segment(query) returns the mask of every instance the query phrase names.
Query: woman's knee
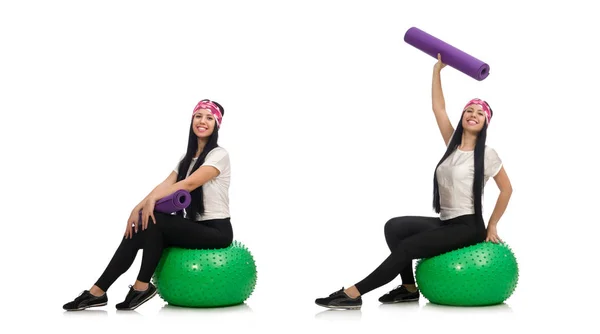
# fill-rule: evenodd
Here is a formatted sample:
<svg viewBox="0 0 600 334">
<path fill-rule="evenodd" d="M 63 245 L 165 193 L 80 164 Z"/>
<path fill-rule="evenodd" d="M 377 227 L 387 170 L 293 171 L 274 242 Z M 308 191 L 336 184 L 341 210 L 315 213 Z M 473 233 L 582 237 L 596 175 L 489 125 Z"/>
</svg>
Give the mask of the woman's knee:
<svg viewBox="0 0 600 334">
<path fill-rule="evenodd" d="M 404 225 L 408 222 L 410 221 L 410 217 L 406 216 L 402 216 L 400 217 L 396 217 L 389 219 L 386 223 L 384 227 L 384 231 L 385 235 L 389 235 L 393 232 L 391 231 L 397 230 L 400 226 Z"/>
</svg>

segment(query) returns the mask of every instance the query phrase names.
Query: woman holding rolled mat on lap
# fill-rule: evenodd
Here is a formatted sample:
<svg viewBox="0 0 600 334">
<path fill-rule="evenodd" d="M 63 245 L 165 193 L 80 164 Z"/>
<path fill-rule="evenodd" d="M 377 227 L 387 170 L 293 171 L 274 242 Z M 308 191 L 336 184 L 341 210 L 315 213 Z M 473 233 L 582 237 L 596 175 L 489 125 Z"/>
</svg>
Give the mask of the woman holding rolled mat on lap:
<svg viewBox="0 0 600 334">
<path fill-rule="evenodd" d="M 90 289 L 84 291 L 72 301 L 65 304 L 63 308 L 68 311 L 79 310 L 106 305 L 108 300 L 106 291 L 122 274 L 126 272 L 134 261 L 138 251 L 143 248 L 143 256 L 140 271 L 123 302 L 115 305 L 118 310 L 133 310 L 156 295 L 157 290 L 150 280 L 166 247 L 176 247 L 200 249 L 205 248 L 224 248 L 229 246 L 233 239 L 233 234 L 229 210 L 230 162 L 228 152 L 218 145 L 218 131 L 221 125 L 224 109 L 218 102 L 203 99 L 195 107 L 192 114 L 187 151 L 175 168 L 164 181 L 157 186 L 137 205 L 133 209 L 127 222 L 124 237 L 104 272 Z M 174 215 L 161 213 L 154 210 L 156 201 L 179 190 L 185 190 L 190 192 L 192 199 L 187 209 Z"/>
<path fill-rule="evenodd" d="M 409 301 L 418 301 L 420 295 L 414 279 L 412 261 L 421 258 L 427 258 L 484 241 L 501 242 L 496 227 L 507 206 L 512 193 L 512 187 L 502 162 L 495 150 L 486 145 L 486 135 L 493 113 L 488 103 L 479 99 L 473 99 L 466 104 L 456 130 L 452 126 L 445 109 L 445 104 L 441 84 L 441 71 L 445 66 L 438 53 L 438 61 L 434 67 L 432 85 L 432 105 L 435 117 L 447 148 L 445 153 L 436 167 L 434 175 L 434 197 L 433 206 L 440 217 L 428 217 L 408 216 L 392 218 L 386 223 L 384 231 L 387 243 L 391 253 L 375 270 L 362 280 L 347 289 L 342 288 L 326 297 L 316 299 L 316 304 L 327 308 L 350 309 L 360 309 L 362 305 L 361 296 L 390 282 L 399 274 L 403 283 L 378 299 L 382 303 L 393 303 Z M 486 228 L 482 214 L 482 195 L 484 187 L 490 177 L 494 179 L 500 191 L 496 204 Z"/>
</svg>

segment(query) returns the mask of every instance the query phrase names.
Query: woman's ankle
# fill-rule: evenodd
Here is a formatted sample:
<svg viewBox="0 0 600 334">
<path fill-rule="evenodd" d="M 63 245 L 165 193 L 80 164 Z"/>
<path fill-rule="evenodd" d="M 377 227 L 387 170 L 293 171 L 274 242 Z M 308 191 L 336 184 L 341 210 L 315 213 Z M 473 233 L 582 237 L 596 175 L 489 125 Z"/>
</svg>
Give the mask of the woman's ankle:
<svg viewBox="0 0 600 334">
<path fill-rule="evenodd" d="M 95 284 L 89 291 L 93 296 L 98 297 L 103 296 L 105 293 L 105 291 L 104 291 L 97 286 Z"/>
<path fill-rule="evenodd" d="M 143 282 L 136 280 L 136 281 L 133 286 L 133 289 L 137 291 L 145 291 L 148 289 L 149 285 L 149 283 L 147 282 Z"/>
<path fill-rule="evenodd" d="M 349 296 L 350 298 L 355 299 L 359 297 L 361 295 L 357 288 L 354 286 L 352 286 L 344 290 L 345 294 Z"/>
<path fill-rule="evenodd" d="M 410 292 L 416 292 L 417 290 L 416 284 L 403 284 L 404 287 Z"/>
</svg>

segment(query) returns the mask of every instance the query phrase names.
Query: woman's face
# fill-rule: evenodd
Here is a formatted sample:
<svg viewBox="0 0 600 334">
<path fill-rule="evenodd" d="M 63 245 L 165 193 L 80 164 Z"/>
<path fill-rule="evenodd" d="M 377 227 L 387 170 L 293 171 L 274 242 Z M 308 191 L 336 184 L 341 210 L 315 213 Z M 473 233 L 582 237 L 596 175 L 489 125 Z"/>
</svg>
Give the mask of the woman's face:
<svg viewBox="0 0 600 334">
<path fill-rule="evenodd" d="M 207 109 L 199 109 L 193 116 L 193 130 L 195 134 L 198 138 L 206 138 L 206 139 L 212 135 L 216 122 L 215 118 L 211 112 Z"/>
<path fill-rule="evenodd" d="M 468 131 L 476 133 L 480 132 L 483 126 L 486 121 L 486 116 L 485 112 L 482 107 L 476 104 L 470 104 L 465 110 L 463 114 L 462 123 L 463 128 Z"/>
</svg>

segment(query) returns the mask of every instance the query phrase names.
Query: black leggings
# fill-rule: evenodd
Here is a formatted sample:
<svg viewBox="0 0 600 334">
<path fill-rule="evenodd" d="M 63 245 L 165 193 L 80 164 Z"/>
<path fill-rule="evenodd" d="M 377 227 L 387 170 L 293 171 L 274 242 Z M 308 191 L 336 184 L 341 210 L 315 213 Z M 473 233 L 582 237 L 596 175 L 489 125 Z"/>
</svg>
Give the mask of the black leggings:
<svg viewBox="0 0 600 334">
<path fill-rule="evenodd" d="M 436 217 L 429 217 L 409 216 L 393 218 L 386 223 L 384 231 L 387 243 L 391 253 L 380 266 L 355 286 L 361 294 L 365 294 L 391 281 L 400 273 L 403 284 L 415 284 L 412 261 L 415 259 L 433 257 L 452 250 L 471 245 L 484 241 L 486 237 L 486 229 L 482 220 L 473 215 L 464 215 L 449 220 L 443 221 Z"/>
<path fill-rule="evenodd" d="M 224 248 L 230 245 L 233 239 L 233 233 L 230 218 L 209 220 L 196 222 L 177 216 L 155 212 L 156 224 L 153 223 L 151 217 L 146 231 L 139 229 L 137 233 L 134 232 L 133 238 L 123 239 L 113 257 L 95 285 L 105 291 L 124 273 L 128 270 L 133 263 L 139 250 L 143 248 L 143 254 L 141 266 L 137 279 L 142 282 L 149 282 L 160 260 L 164 247 L 176 247 L 196 249 L 211 248 Z"/>
</svg>

